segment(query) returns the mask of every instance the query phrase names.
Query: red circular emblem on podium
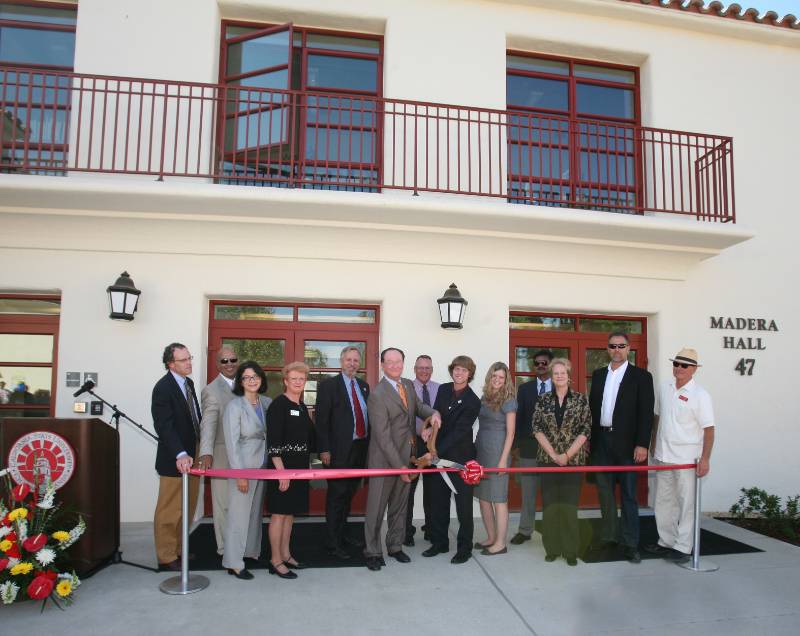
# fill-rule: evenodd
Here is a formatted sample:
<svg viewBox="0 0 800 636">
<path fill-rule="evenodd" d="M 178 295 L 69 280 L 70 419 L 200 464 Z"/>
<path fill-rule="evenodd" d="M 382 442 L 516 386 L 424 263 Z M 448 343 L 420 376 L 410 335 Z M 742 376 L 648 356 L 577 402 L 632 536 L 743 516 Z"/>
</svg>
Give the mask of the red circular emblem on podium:
<svg viewBox="0 0 800 636">
<path fill-rule="evenodd" d="M 60 435 L 46 431 L 34 431 L 21 436 L 10 449 L 7 463 L 10 474 L 17 484 L 26 483 L 33 488 L 37 487 L 35 480 L 50 479 L 57 490 L 62 487 L 69 481 L 74 471 L 75 463 L 75 454 L 70 444 Z"/>
</svg>

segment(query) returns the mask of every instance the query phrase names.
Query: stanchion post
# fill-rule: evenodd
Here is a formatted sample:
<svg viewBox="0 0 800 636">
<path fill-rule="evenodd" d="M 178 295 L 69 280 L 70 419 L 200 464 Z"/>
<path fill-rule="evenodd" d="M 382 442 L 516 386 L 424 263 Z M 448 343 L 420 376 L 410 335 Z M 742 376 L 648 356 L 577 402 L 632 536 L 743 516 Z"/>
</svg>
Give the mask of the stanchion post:
<svg viewBox="0 0 800 636">
<path fill-rule="evenodd" d="M 697 473 L 697 468 L 695 468 L 695 479 L 694 526 L 693 530 L 694 542 L 692 557 L 688 562 L 678 564 L 682 567 L 697 572 L 709 572 L 718 570 L 719 566 L 709 561 L 705 560 L 701 563 L 700 556 L 700 530 L 701 508 L 701 478 Z M 699 465 L 700 459 L 695 462 Z"/>
<path fill-rule="evenodd" d="M 195 574 L 189 575 L 189 473 L 182 473 L 182 522 L 181 533 L 182 539 L 181 562 L 181 577 L 175 576 L 165 580 L 160 584 L 159 589 L 164 593 L 174 595 L 185 595 L 200 591 L 208 587 L 210 583 L 207 577 Z"/>
</svg>

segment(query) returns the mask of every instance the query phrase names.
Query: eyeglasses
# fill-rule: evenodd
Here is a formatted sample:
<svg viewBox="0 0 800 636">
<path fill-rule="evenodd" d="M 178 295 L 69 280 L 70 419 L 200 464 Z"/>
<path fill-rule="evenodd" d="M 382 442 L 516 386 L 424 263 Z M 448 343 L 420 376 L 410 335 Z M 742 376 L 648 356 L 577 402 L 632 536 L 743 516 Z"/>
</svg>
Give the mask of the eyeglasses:
<svg viewBox="0 0 800 636">
<path fill-rule="evenodd" d="M 193 360 L 193 356 L 189 356 L 189 357 L 181 359 L 174 358 L 173 362 L 178 363 L 182 363 L 189 362 Z"/>
<path fill-rule="evenodd" d="M 547 366 L 549 363 L 549 361 L 543 360 L 545 361 L 539 360 L 535 360 L 534 362 L 534 366 Z"/>
<path fill-rule="evenodd" d="M 256 375 L 251 375 L 245 376 L 243 374 L 242 378 L 242 382 L 253 382 L 261 379 Z"/>
<path fill-rule="evenodd" d="M 235 358 L 221 358 L 220 361 L 221 364 L 229 364 L 236 363 L 238 362 L 238 358 L 234 357 Z"/>
<path fill-rule="evenodd" d="M 686 369 L 694 365 L 693 365 L 685 363 L 681 363 L 673 361 L 673 367 L 676 368 L 681 367 L 679 368 Z"/>
<path fill-rule="evenodd" d="M 621 343 L 623 344 L 608 344 L 608 348 L 612 350 L 617 349 L 624 349 L 629 345 L 625 343 Z"/>
</svg>

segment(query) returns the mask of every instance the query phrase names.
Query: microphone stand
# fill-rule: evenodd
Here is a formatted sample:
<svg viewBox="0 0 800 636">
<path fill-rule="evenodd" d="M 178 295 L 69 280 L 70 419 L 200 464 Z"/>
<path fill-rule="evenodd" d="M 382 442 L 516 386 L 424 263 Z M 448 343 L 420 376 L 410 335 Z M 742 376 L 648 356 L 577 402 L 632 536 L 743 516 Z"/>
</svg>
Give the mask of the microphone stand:
<svg viewBox="0 0 800 636">
<path fill-rule="evenodd" d="M 86 389 L 86 392 L 98 399 L 113 411 L 109 424 L 113 424 L 117 432 L 118 444 L 115 460 L 115 471 L 117 495 L 116 500 L 116 525 L 115 548 L 110 561 L 96 568 L 91 575 L 110 564 L 124 564 L 154 572 L 158 572 L 157 568 L 129 561 L 123 559 L 121 550 L 119 549 L 120 543 L 121 491 L 119 437 L 120 419 L 123 418 L 158 443 L 158 437 L 149 431 L 122 411 L 115 405 L 110 403 L 93 391 L 91 387 Z"/>
</svg>

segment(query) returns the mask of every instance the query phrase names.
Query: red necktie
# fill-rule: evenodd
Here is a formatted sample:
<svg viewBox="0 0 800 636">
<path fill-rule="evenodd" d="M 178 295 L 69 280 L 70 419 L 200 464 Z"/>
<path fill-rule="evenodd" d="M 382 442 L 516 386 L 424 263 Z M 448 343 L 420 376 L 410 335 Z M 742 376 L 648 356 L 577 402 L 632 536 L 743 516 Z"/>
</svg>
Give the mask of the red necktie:
<svg viewBox="0 0 800 636">
<path fill-rule="evenodd" d="M 354 379 L 351 379 L 351 393 L 355 416 L 356 434 L 357 438 L 363 438 L 366 434 L 366 430 L 364 416 L 360 402 L 355 387 Z"/>
</svg>

